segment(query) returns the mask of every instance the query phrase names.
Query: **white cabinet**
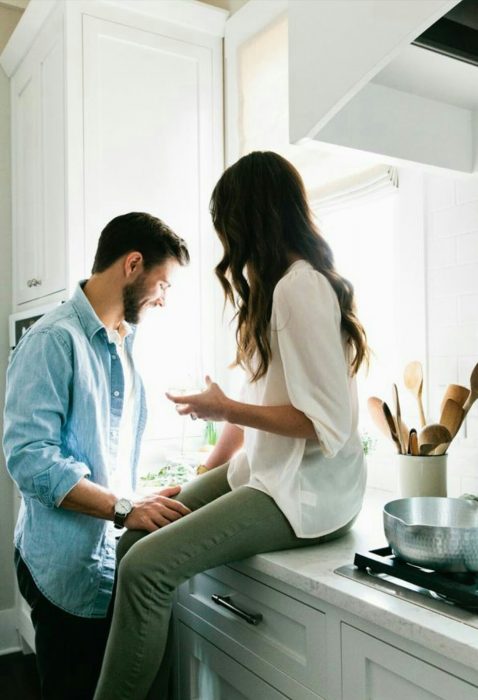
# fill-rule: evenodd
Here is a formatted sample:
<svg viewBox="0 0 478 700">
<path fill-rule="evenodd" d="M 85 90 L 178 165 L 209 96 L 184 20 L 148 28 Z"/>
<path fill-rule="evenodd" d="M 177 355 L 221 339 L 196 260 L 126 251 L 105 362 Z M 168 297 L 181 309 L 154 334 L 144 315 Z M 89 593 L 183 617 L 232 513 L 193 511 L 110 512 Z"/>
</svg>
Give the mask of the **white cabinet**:
<svg viewBox="0 0 478 700">
<path fill-rule="evenodd" d="M 478 687 L 462 680 L 436 666 L 429 664 L 347 624 L 342 624 L 342 668 L 343 700 L 402 700 L 408 698 L 415 700 L 450 700 L 454 698 L 462 700 L 475 700 L 478 696 Z"/>
<path fill-rule="evenodd" d="M 242 663 L 287 694 L 289 693 L 293 682 L 297 684 L 295 697 L 306 697 L 307 689 L 315 694 L 326 688 L 326 626 L 325 615 L 321 611 L 302 604 L 293 598 L 248 577 L 223 567 L 196 576 L 181 587 L 178 594 L 178 602 L 182 609 L 190 610 L 235 644 L 234 657 L 240 656 Z M 282 676 L 288 682 L 281 685 Z M 246 658 L 245 649 L 251 658 Z"/>
<path fill-rule="evenodd" d="M 246 562 L 248 575 L 237 570 L 242 564 L 220 567 L 198 575 L 180 587 L 175 606 L 178 629 L 177 681 L 182 690 L 178 700 L 262 697 L 264 684 L 270 694 L 272 688 L 282 697 L 298 700 L 440 700 L 476 700 L 478 696 L 478 674 L 476 670 L 458 663 L 396 634 L 258 572 L 259 581 L 254 578 L 253 560 Z M 263 617 L 257 625 L 251 625 L 234 611 L 214 603 L 212 595 L 222 597 L 239 609 Z M 243 695 L 236 695 L 237 679 L 245 668 L 250 673 Z"/>
<path fill-rule="evenodd" d="M 202 319 L 201 329 L 195 328 L 194 338 L 214 337 L 213 278 L 210 272 L 217 257 L 208 208 L 209 196 L 223 168 L 222 105 L 222 39 L 226 12 L 197 3 L 137 3 L 126 0 L 107 2 L 100 0 L 49 0 L 43 3 L 30 3 L 0 60 L 11 81 L 12 101 L 14 305 L 19 307 L 68 298 L 80 278 L 89 276 L 99 235 L 111 218 L 130 211 L 146 211 L 162 219 L 188 241 L 192 262 L 186 273 L 192 277 L 195 290 L 189 313 L 192 321 Z M 207 269 L 207 282 L 199 291 L 199 280 Z"/>
<path fill-rule="evenodd" d="M 184 700 L 258 700 L 286 700 L 286 696 L 282 694 L 253 674 L 229 656 L 185 625 L 179 623 L 178 627 L 179 643 L 181 652 L 179 656 L 179 699 Z"/>
<path fill-rule="evenodd" d="M 206 639 L 213 649 L 217 648 L 237 663 L 231 666 L 230 660 L 222 666 L 220 686 L 222 694 L 207 694 L 204 688 L 215 688 L 217 671 L 209 669 L 208 662 L 193 661 L 179 634 L 177 683 L 181 686 L 180 700 L 191 700 L 195 698 L 237 698 L 227 687 L 234 687 L 238 673 L 248 668 L 249 676 L 247 694 L 238 698 L 261 697 L 264 689 L 268 689 L 265 697 L 284 697 L 293 700 L 319 700 L 326 697 L 328 662 L 326 616 L 322 611 L 303 604 L 292 597 L 227 567 L 220 567 L 196 576 L 181 586 L 178 592 L 175 613 L 180 626 L 191 628 L 200 640 Z M 181 679 L 186 673 L 195 679 L 191 690 Z M 197 686 L 199 681 L 203 690 L 198 695 Z M 199 648 L 203 650 L 203 641 L 199 641 Z"/>
<path fill-rule="evenodd" d="M 63 291 L 66 286 L 65 261 L 65 174 L 63 48 L 63 35 L 61 17 L 57 13 L 49 25 L 42 29 L 12 80 L 12 114 L 13 264 L 14 304 L 19 305 Z"/>
</svg>

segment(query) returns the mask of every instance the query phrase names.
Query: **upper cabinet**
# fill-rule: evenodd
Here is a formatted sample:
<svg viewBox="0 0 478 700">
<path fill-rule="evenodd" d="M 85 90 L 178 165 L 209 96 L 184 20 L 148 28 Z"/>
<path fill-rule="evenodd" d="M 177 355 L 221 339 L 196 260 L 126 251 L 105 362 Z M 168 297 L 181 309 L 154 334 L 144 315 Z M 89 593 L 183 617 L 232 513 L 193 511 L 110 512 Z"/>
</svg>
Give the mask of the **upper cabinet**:
<svg viewBox="0 0 478 700">
<path fill-rule="evenodd" d="M 12 79 L 12 145 L 14 256 L 14 294 L 17 305 L 63 292 L 66 287 L 65 262 L 65 145 L 63 64 L 64 56 L 62 23 L 57 13 L 48 26 L 42 28 Z"/>
<path fill-rule="evenodd" d="M 215 253 L 208 207 L 210 193 L 223 168 L 222 99 L 222 40 L 227 12 L 201 3 L 82 0 L 31 2 L 0 59 L 11 80 L 12 100 L 14 307 L 67 299 L 78 280 L 89 275 L 99 234 L 109 220 L 127 211 L 146 211 L 163 219 L 188 241 L 192 260 L 189 271 L 195 290 L 193 304 L 213 306 L 208 283 L 199 288 L 202 270 L 211 268 Z M 212 332 L 213 314 L 198 307 L 193 316 L 203 322 L 195 337 Z"/>
<path fill-rule="evenodd" d="M 478 154 L 475 136 L 478 132 L 478 66 L 411 44 L 433 24 L 457 5 L 457 0 L 348 0 L 294 1 L 289 4 L 289 46 L 290 136 L 293 143 L 312 139 L 319 142 L 374 153 L 382 157 L 469 173 L 478 170 Z"/>
</svg>

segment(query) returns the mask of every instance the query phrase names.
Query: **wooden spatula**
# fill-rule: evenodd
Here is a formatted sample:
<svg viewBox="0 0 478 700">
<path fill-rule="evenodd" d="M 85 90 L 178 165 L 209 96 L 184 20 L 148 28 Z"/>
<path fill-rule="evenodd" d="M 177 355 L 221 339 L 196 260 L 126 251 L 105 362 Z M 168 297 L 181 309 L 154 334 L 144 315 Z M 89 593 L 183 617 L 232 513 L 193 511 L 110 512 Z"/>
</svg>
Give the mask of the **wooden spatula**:
<svg viewBox="0 0 478 700">
<path fill-rule="evenodd" d="M 451 399 L 457 403 L 462 408 L 470 393 L 470 390 L 466 387 L 460 385 L 454 384 L 450 384 L 447 388 L 443 397 L 440 408 L 440 411 L 443 412 L 447 399 Z"/>
<path fill-rule="evenodd" d="M 445 427 L 439 424 L 428 424 L 420 432 L 418 436 L 418 442 L 420 455 L 428 455 L 440 445 L 450 442 L 452 438 L 449 430 Z"/>
<path fill-rule="evenodd" d="M 408 447 L 408 428 L 404 424 L 401 418 L 401 412 L 398 391 L 397 385 L 393 383 L 393 400 L 395 412 L 394 418 L 396 431 L 400 442 L 401 453 L 406 455 Z"/>
<path fill-rule="evenodd" d="M 396 446 L 398 454 L 402 452 L 401 441 L 398 435 L 396 427 L 394 418 L 386 402 L 383 402 L 383 413 L 387 422 L 392 439 Z"/>
<path fill-rule="evenodd" d="M 457 433 L 462 423 L 464 415 L 464 410 L 454 399 L 448 398 L 442 410 L 439 423 L 448 429 L 453 439 Z"/>
<path fill-rule="evenodd" d="M 371 416 L 379 430 L 388 438 L 392 440 L 400 451 L 400 445 L 391 413 L 387 405 L 382 400 L 377 397 L 370 397 L 367 402 L 368 408 Z"/>
<path fill-rule="evenodd" d="M 422 428 L 426 425 L 426 422 L 424 413 L 422 400 L 423 378 L 423 372 L 421 363 L 417 361 L 413 361 L 406 365 L 404 373 L 404 381 L 406 388 L 417 398 L 420 424 Z"/>
<path fill-rule="evenodd" d="M 463 406 L 464 414 L 465 418 L 472 405 L 478 397 L 478 363 L 474 368 L 471 374 L 470 379 L 470 393 Z"/>
</svg>

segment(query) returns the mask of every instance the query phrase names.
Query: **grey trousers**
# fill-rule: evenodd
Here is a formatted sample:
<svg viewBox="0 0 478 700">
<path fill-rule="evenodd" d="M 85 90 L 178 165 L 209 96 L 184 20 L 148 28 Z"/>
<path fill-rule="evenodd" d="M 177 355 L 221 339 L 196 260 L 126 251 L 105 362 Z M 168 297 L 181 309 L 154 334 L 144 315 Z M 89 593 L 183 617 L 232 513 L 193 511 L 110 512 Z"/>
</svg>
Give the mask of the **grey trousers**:
<svg viewBox="0 0 478 700">
<path fill-rule="evenodd" d="M 161 663 L 166 649 L 173 594 L 177 586 L 198 573 L 226 563 L 243 559 L 260 553 L 312 545 L 339 536 L 348 530 L 352 523 L 329 535 L 314 539 L 297 537 L 284 515 L 269 496 L 253 488 L 243 487 L 231 491 L 227 481 L 227 464 L 216 468 L 187 484 L 176 497 L 194 512 L 151 534 L 141 531 L 127 531 L 118 544 L 118 582 L 112 623 L 101 673 L 94 700 L 146 700 L 152 686 L 161 687 Z M 156 698 L 166 699 L 156 692 Z"/>
</svg>

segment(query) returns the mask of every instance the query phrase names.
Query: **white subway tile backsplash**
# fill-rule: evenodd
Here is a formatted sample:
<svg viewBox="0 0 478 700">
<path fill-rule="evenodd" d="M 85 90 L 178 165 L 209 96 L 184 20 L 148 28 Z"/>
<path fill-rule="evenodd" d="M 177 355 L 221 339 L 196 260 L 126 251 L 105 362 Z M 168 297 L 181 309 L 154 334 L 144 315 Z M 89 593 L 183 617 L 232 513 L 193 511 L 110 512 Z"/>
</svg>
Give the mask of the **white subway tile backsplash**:
<svg viewBox="0 0 478 700">
<path fill-rule="evenodd" d="M 478 262 L 478 232 L 462 235 L 453 238 L 441 239 L 444 241 L 455 241 L 455 249 L 456 261 L 458 264 L 463 263 L 467 263 Z"/>
<path fill-rule="evenodd" d="M 456 357 L 459 353 L 459 340 L 460 340 L 456 331 L 457 326 L 451 325 L 449 326 L 429 326 L 428 336 L 429 352 L 430 358 L 434 356 L 447 356 Z"/>
<path fill-rule="evenodd" d="M 428 175 L 426 179 L 427 193 L 427 203 L 430 211 L 435 211 L 454 206 L 455 204 L 455 190 L 454 181 L 450 178 Z"/>
<path fill-rule="evenodd" d="M 457 324 L 457 325 L 429 327 L 429 354 L 430 358 L 438 356 L 450 356 L 454 357 L 463 356 L 474 356 L 478 357 L 478 325 L 474 324 Z"/>
<path fill-rule="evenodd" d="M 478 292 L 478 263 L 475 264 L 457 265 L 439 269 L 433 269 L 428 271 L 428 293 L 429 299 L 446 294 L 455 295 L 460 295 Z"/>
<path fill-rule="evenodd" d="M 458 319 L 459 323 L 472 324 L 476 324 L 478 329 L 478 293 L 474 294 L 469 294 L 458 297 Z"/>
<path fill-rule="evenodd" d="M 458 359 L 458 383 L 464 386 L 469 386 L 469 382 L 472 371 L 478 361 L 478 352 L 468 356 L 460 356 Z"/>
<path fill-rule="evenodd" d="M 465 476 L 461 478 L 460 482 L 461 488 L 460 493 L 458 497 L 465 494 L 469 494 L 478 495 L 478 476 L 476 477 Z M 477 466 L 477 473 L 478 471 L 478 464 Z"/>
<path fill-rule="evenodd" d="M 429 269 L 444 267 L 456 263 L 457 259 L 456 247 L 457 245 L 457 240 L 454 236 L 440 239 L 434 239 L 432 244 L 429 245 L 427 261 Z"/>
<path fill-rule="evenodd" d="M 466 203 L 472 201 L 478 201 L 478 176 L 474 175 L 470 175 L 462 179 L 457 179 L 455 183 L 456 199 L 457 204 Z"/>
<path fill-rule="evenodd" d="M 458 372 L 458 362 L 456 357 L 444 356 L 430 356 L 428 381 L 433 385 L 445 386 L 448 384 L 457 382 Z"/>
<path fill-rule="evenodd" d="M 471 407 L 466 419 L 463 432 L 464 442 L 468 448 L 478 448 L 478 417 L 476 413 L 478 406 L 475 405 Z M 478 460 L 475 461 L 477 478 L 478 476 Z"/>
<path fill-rule="evenodd" d="M 435 327 L 439 326 L 456 324 L 459 318 L 457 310 L 457 304 L 458 298 L 453 295 L 440 295 L 429 299 L 428 308 L 428 324 Z"/>
<path fill-rule="evenodd" d="M 431 230 L 430 232 L 432 236 L 443 237 L 469 233 L 474 231 L 478 231 L 478 201 L 471 202 L 440 211 L 432 213 L 430 218 L 431 222 Z"/>
<path fill-rule="evenodd" d="M 472 355 L 478 357 L 478 325 L 474 323 L 460 324 L 455 327 L 455 332 L 457 340 L 458 350 L 457 355 L 469 356 Z"/>
</svg>

